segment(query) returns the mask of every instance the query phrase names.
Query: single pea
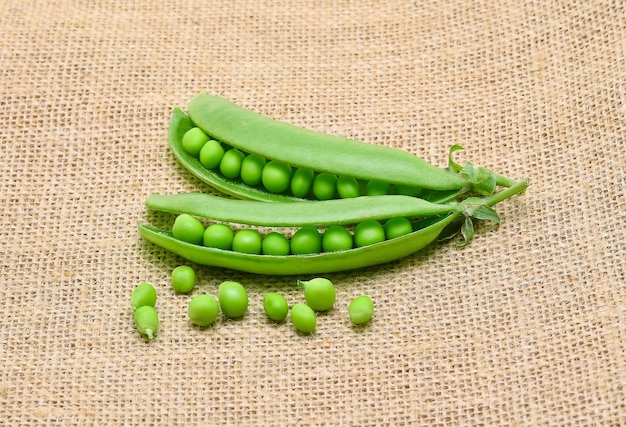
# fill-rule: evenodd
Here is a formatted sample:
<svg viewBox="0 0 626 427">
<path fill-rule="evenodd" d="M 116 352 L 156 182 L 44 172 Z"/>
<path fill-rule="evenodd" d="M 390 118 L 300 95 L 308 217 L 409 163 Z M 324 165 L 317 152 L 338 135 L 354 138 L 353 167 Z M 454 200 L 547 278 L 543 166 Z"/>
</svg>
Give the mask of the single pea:
<svg viewBox="0 0 626 427">
<path fill-rule="evenodd" d="M 157 311 L 153 307 L 146 305 L 147 306 L 142 306 L 135 310 L 133 315 L 134 319 L 135 326 L 140 334 L 147 336 L 148 339 L 152 340 L 158 331 L 159 325 L 159 319 Z"/>
<path fill-rule="evenodd" d="M 396 194 L 412 196 L 416 196 L 420 194 L 422 192 L 422 188 L 417 186 L 394 184 L 394 189 Z"/>
<path fill-rule="evenodd" d="M 219 306 L 217 300 L 212 295 L 201 294 L 203 295 L 198 295 L 192 298 L 188 305 L 187 315 L 193 324 L 203 327 L 214 323 L 218 316 L 219 312 Z"/>
<path fill-rule="evenodd" d="M 291 179 L 291 167 L 288 165 L 277 161 L 273 161 L 268 162 L 263 169 L 262 176 L 262 181 L 263 185 L 269 192 L 276 193 L 281 193 L 285 191 L 289 188 Z"/>
<path fill-rule="evenodd" d="M 204 145 L 200 151 L 199 156 L 199 160 L 203 167 L 210 170 L 217 168 L 220 164 L 225 153 L 225 151 L 222 145 L 219 141 L 215 140 L 208 140 Z"/>
<path fill-rule="evenodd" d="M 365 191 L 365 195 L 369 196 L 384 195 L 389 194 L 390 190 L 390 184 L 385 182 L 379 181 L 371 181 L 367 183 Z"/>
<path fill-rule="evenodd" d="M 226 281 L 219 286 L 218 293 L 219 304 L 225 316 L 233 319 L 242 317 L 246 313 L 248 306 L 248 296 L 246 290 L 240 283 L 232 281 Z"/>
<path fill-rule="evenodd" d="M 149 306 L 154 307 L 156 303 L 157 297 L 156 291 L 154 287 L 149 283 L 143 282 L 134 289 L 131 294 L 131 304 L 133 311 L 143 306 Z"/>
<path fill-rule="evenodd" d="M 360 189 L 358 181 L 355 178 L 343 176 L 339 176 L 337 179 L 337 192 L 340 198 L 352 198 L 360 196 Z"/>
<path fill-rule="evenodd" d="M 355 227 L 354 236 L 355 244 L 357 247 L 361 247 L 384 241 L 385 239 L 385 234 L 383 226 L 379 222 L 375 220 L 367 220 L 360 223 Z"/>
<path fill-rule="evenodd" d="M 250 154 L 244 158 L 242 163 L 241 170 L 241 178 L 244 183 L 251 186 L 256 186 L 261 182 L 262 172 L 264 167 L 266 163 L 265 159 L 259 156 L 254 154 Z"/>
<path fill-rule="evenodd" d="M 261 252 L 266 255 L 284 256 L 289 254 L 290 248 L 289 240 L 282 234 L 278 232 L 270 232 L 263 238 Z"/>
<path fill-rule="evenodd" d="M 322 239 L 322 248 L 324 252 L 331 252 L 352 249 L 353 245 L 353 239 L 351 233 L 344 227 L 337 225 L 332 225 L 324 233 Z"/>
<path fill-rule="evenodd" d="M 301 303 L 296 303 L 291 309 L 291 320 L 296 330 L 303 333 L 311 333 L 315 331 L 316 327 L 316 315 L 312 308 L 305 304 Z"/>
<path fill-rule="evenodd" d="M 322 244 L 322 236 L 314 226 L 304 226 L 295 232 L 291 239 L 291 253 L 295 255 L 319 253 L 321 252 Z"/>
<path fill-rule="evenodd" d="M 362 295 L 353 299 L 349 305 L 348 310 L 349 317 L 352 323 L 356 325 L 361 325 L 367 323 L 373 316 L 374 312 L 374 308 L 373 303 L 370 297 L 366 295 Z"/>
<path fill-rule="evenodd" d="M 237 252 L 251 254 L 260 254 L 262 245 L 262 238 L 260 234 L 257 230 L 253 229 L 242 229 L 235 233 L 232 243 L 232 250 Z"/>
<path fill-rule="evenodd" d="M 194 127 L 187 131 L 183 136 L 182 141 L 182 145 L 183 149 L 194 157 L 198 157 L 201 150 L 204 145 L 209 139 L 206 133 L 201 129 L 197 127 Z"/>
<path fill-rule="evenodd" d="M 174 237 L 185 242 L 195 244 L 201 244 L 203 239 L 204 227 L 201 221 L 194 217 L 188 214 L 180 214 L 176 218 L 172 228 L 172 233 Z"/>
<path fill-rule="evenodd" d="M 333 306 L 336 299 L 336 293 L 335 288 L 332 282 L 325 278 L 316 278 L 306 281 L 298 281 L 298 284 L 304 288 L 304 294 L 307 305 L 316 311 L 329 311 Z"/>
<path fill-rule="evenodd" d="M 191 266 L 182 265 L 175 268 L 172 272 L 171 279 L 171 283 L 174 290 L 178 293 L 188 293 L 194 288 L 196 279 L 195 272 Z"/>
<path fill-rule="evenodd" d="M 395 217 L 390 219 L 385 222 L 384 228 L 386 239 L 390 239 L 402 236 L 410 233 L 413 231 L 411 222 L 405 217 Z"/>
<path fill-rule="evenodd" d="M 335 175 L 328 173 L 319 173 L 315 178 L 313 184 L 313 193 L 318 200 L 329 200 L 334 198 L 336 193 L 337 187 L 337 178 Z"/>
<path fill-rule="evenodd" d="M 220 162 L 220 171 L 226 178 L 233 179 L 238 178 L 240 175 L 242 163 L 244 158 L 244 154 L 236 148 L 232 148 L 225 152 Z"/>
<path fill-rule="evenodd" d="M 272 320 L 276 322 L 282 322 L 287 316 L 289 308 L 288 303 L 285 297 L 281 294 L 275 292 L 271 292 L 264 295 L 263 304 L 264 311 L 268 317 Z"/>
<path fill-rule="evenodd" d="M 234 232 L 228 225 L 216 223 L 208 226 L 204 232 L 203 239 L 204 246 L 227 250 L 231 250 L 234 236 Z"/>
<path fill-rule="evenodd" d="M 291 191 L 294 196 L 302 198 L 305 198 L 308 194 L 313 184 L 314 176 L 314 172 L 308 169 L 300 168 L 295 171 L 291 180 Z"/>
</svg>

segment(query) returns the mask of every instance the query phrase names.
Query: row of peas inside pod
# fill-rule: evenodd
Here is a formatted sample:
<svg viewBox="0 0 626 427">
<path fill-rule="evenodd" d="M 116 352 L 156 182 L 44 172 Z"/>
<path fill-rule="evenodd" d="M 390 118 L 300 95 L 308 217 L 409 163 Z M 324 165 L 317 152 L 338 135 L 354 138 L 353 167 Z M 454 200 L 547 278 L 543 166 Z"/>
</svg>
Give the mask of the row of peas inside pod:
<svg viewBox="0 0 626 427">
<path fill-rule="evenodd" d="M 381 242 L 387 239 L 392 239 L 413 232 L 413 224 L 407 218 L 399 217 L 389 219 L 383 224 L 376 220 L 366 220 L 356 225 L 351 233 L 347 227 L 336 225 L 329 226 L 321 232 L 314 226 L 304 226 L 297 229 L 290 237 L 278 231 L 270 231 L 263 235 L 257 228 L 244 228 L 236 231 L 227 224 L 219 223 L 213 223 L 205 227 L 202 221 L 190 214 L 180 214 L 176 218 L 172 228 L 172 233 L 174 237 L 182 241 L 192 244 L 250 254 L 258 254 L 284 256 L 290 254 L 311 254 L 347 250 L 357 247 L 361 247 Z"/>
<path fill-rule="evenodd" d="M 189 154 L 198 160 L 204 168 L 218 172 L 227 179 L 238 179 L 247 185 L 253 187 L 260 187 L 271 193 L 279 194 L 286 193 L 298 198 L 317 200 L 327 200 L 335 198 L 350 198 L 365 195 L 369 196 L 389 194 L 399 194 L 415 196 L 419 195 L 422 189 L 416 186 L 404 185 L 394 185 L 387 182 L 372 180 L 366 181 L 346 176 L 337 176 L 331 173 L 314 171 L 307 168 L 294 168 L 287 164 L 274 160 L 267 160 L 259 155 L 247 153 L 237 148 L 232 147 L 208 136 L 200 127 L 193 127 L 185 133 L 182 139 L 182 147 Z"/>
<path fill-rule="evenodd" d="M 274 322 L 283 323 L 291 311 L 290 320 L 296 330 L 302 333 L 314 333 L 317 326 L 317 313 L 332 310 L 336 300 L 336 291 L 332 282 L 325 278 L 315 278 L 310 280 L 297 282 L 304 290 L 304 301 L 290 306 L 283 294 L 276 292 L 267 292 L 263 298 L 263 310 L 268 319 Z M 218 286 L 218 298 L 208 294 L 198 294 L 188 301 L 187 314 L 189 321 L 196 326 L 205 327 L 213 325 L 221 312 L 228 319 L 242 319 L 248 311 L 249 297 L 245 287 L 237 281 L 225 281 Z M 138 332 L 149 340 L 154 339 L 159 329 L 159 317 L 155 307 L 157 299 L 156 289 L 149 283 L 145 282 L 135 288 L 131 294 L 131 303 L 135 325 Z M 370 321 L 374 313 L 374 304 L 368 295 L 360 295 L 352 300 L 348 307 L 348 316 L 353 325 L 364 325 Z M 195 272 L 190 266 L 182 265 L 172 271 L 172 287 L 178 293 L 190 293 L 195 285 Z"/>
</svg>

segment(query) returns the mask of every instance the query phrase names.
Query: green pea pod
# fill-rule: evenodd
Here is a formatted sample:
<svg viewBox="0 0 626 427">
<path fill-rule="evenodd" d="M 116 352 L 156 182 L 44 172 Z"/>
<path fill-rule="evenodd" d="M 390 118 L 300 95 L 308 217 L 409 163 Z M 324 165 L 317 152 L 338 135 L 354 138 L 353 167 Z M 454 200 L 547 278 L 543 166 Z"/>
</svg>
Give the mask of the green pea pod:
<svg viewBox="0 0 626 427">
<path fill-rule="evenodd" d="M 451 200 L 471 188 L 471 184 L 466 177 L 452 168 L 439 168 L 408 152 L 399 149 L 361 142 L 342 137 L 309 130 L 259 114 L 239 106 L 219 96 L 213 96 L 203 92 L 192 98 L 188 106 L 189 117 L 178 108 L 173 111 L 169 132 L 170 145 L 179 162 L 200 180 L 226 193 L 240 198 L 269 201 L 294 201 L 303 199 L 288 193 L 272 193 L 259 186 L 248 186 L 240 179 L 228 179 L 217 170 L 205 169 L 198 158 L 183 148 L 183 138 L 186 132 L 196 126 L 220 142 L 249 154 L 254 154 L 263 158 L 280 162 L 294 168 L 298 168 L 371 182 L 376 181 L 428 190 L 433 200 Z"/>
<path fill-rule="evenodd" d="M 252 273 L 278 275 L 317 274 L 356 269 L 388 262 L 404 257 L 425 247 L 437 239 L 448 226 L 464 216 L 468 222 L 471 216 L 498 220 L 497 214 L 490 207 L 525 190 L 529 182 L 522 181 L 508 188 L 485 198 L 472 198 L 443 205 L 429 202 L 410 196 L 373 196 L 314 202 L 292 203 L 268 203 L 253 201 L 227 199 L 204 194 L 152 195 L 147 198 L 146 205 L 150 209 L 180 214 L 184 213 L 218 221 L 272 227 L 289 226 L 327 226 L 335 224 L 353 224 L 368 220 L 386 219 L 401 216 L 411 218 L 426 218 L 426 224 L 407 234 L 365 246 L 345 250 L 302 255 L 261 255 L 244 253 L 192 244 L 174 238 L 171 232 L 143 224 L 138 225 L 140 236 L 186 259 L 199 264 L 220 267 Z M 464 237 L 469 240 L 472 236 L 465 232 Z"/>
</svg>

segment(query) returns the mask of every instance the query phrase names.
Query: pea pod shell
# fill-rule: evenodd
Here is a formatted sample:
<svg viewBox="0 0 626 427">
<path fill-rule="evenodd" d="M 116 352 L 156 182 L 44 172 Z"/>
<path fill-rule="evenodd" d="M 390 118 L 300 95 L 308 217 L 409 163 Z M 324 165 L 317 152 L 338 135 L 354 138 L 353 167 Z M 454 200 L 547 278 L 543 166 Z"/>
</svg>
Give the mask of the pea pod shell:
<svg viewBox="0 0 626 427">
<path fill-rule="evenodd" d="M 295 197 L 279 194 L 274 194 L 266 191 L 260 187 L 252 187 L 245 184 L 240 180 L 236 180 L 228 179 L 221 174 L 213 170 L 206 169 L 200 162 L 198 158 L 194 157 L 185 150 L 182 145 L 183 136 L 187 131 L 195 126 L 188 116 L 181 109 L 175 108 L 172 114 L 169 127 L 169 135 L 170 147 L 174 155 L 177 159 L 186 169 L 203 182 L 225 193 L 239 198 L 246 199 L 269 201 L 297 201 L 304 200 Z"/>
<path fill-rule="evenodd" d="M 163 195 L 155 194 L 148 196 L 145 202 L 146 206 L 153 210 L 180 214 L 184 213 L 220 221 L 263 226 L 287 226 L 352 224 L 370 219 L 388 219 L 394 217 L 422 217 L 433 216 L 463 211 L 463 205 L 459 203 L 438 204 L 410 196 L 395 195 L 373 196 L 300 203 L 261 203 L 257 201 L 228 199 L 201 193 L 183 193 L 171 195 Z"/>
<path fill-rule="evenodd" d="M 212 137 L 247 152 L 295 166 L 333 174 L 367 180 L 376 180 L 396 184 L 411 185 L 434 190 L 447 190 L 460 189 L 466 185 L 467 181 L 457 174 L 435 166 L 420 158 L 406 151 L 389 147 L 361 142 L 342 137 L 309 130 L 248 110 L 221 97 L 202 92 L 191 99 L 188 106 L 189 116 L 194 123 Z"/>
<path fill-rule="evenodd" d="M 186 243 L 176 239 L 168 232 L 140 223 L 138 227 L 141 236 L 150 241 L 190 261 L 203 265 L 214 266 L 251 273 L 271 275 L 291 275 L 314 274 L 351 270 L 385 263 L 402 258 L 422 249 L 434 241 L 445 228 L 462 214 L 455 212 L 429 226 L 400 237 L 363 247 L 343 251 L 306 255 L 289 255 L 283 256 L 261 255 L 254 255 L 223 250 Z"/>
</svg>

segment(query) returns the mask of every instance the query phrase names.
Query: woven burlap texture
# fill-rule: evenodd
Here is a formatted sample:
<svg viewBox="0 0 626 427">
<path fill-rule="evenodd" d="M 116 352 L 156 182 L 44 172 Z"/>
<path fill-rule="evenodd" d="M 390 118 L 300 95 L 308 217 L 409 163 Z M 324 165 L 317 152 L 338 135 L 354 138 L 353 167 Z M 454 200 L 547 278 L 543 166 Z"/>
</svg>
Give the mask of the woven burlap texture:
<svg viewBox="0 0 626 427">
<path fill-rule="evenodd" d="M 4 0 L 0 5 L 0 140 L 2 151 L 0 198 L 0 425 L 379 425 L 626 425 L 626 339 L 626 202 L 624 147 L 626 130 L 626 10 L 622 0 L 488 1 L 273 1 Z M 288 323 L 275 325 L 265 319 L 261 299 L 267 291 L 282 291 L 292 304 L 304 299 L 294 277 L 267 277 L 197 266 L 198 283 L 191 295 L 175 295 L 169 283 L 171 270 L 185 261 L 139 238 L 136 225 L 154 220 L 143 204 L 149 193 L 214 192 L 179 165 L 168 148 L 167 128 L 171 111 L 204 89 L 261 113 L 308 128 L 407 150 L 444 167 L 450 145 L 461 144 L 467 149 L 456 156 L 518 180 L 528 175 L 532 183 L 526 194 L 497 205 L 501 226 L 479 225 L 474 242 L 460 251 L 453 242 L 434 245 L 415 255 L 377 267 L 329 275 L 338 288 L 336 309 L 319 315 L 317 334 L 302 337 Z M 210 329 L 193 328 L 186 317 L 186 305 L 193 294 L 213 294 L 223 280 L 238 280 L 249 288 L 250 310 L 243 320 L 221 319 Z M 133 326 L 129 300 L 131 289 L 144 280 L 156 286 L 162 327 L 154 342 L 143 341 Z M 351 328 L 346 311 L 350 299 L 365 292 L 375 300 L 376 316 L 368 327 Z"/>
</svg>

